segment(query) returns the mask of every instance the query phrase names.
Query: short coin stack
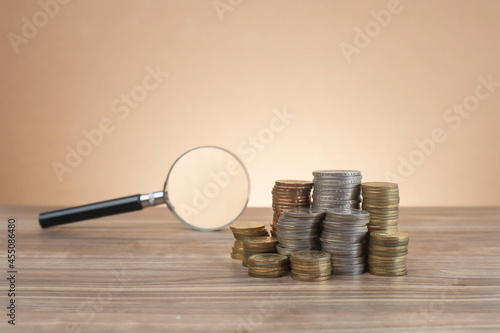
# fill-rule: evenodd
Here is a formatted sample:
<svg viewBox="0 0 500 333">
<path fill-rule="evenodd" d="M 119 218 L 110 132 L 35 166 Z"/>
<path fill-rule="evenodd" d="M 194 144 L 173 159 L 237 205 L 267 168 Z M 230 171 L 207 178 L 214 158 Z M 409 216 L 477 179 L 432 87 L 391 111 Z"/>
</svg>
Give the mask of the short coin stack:
<svg viewBox="0 0 500 333">
<path fill-rule="evenodd" d="M 271 234 L 276 237 L 277 229 L 277 223 L 285 210 L 304 207 L 309 208 L 311 203 L 310 195 L 313 183 L 309 181 L 299 180 L 280 180 L 276 181 L 272 191 L 272 197 L 273 201 L 272 205 L 274 212 L 273 220 L 271 223 Z"/>
<path fill-rule="evenodd" d="M 367 211 L 356 209 L 328 209 L 323 224 L 323 230 L 321 236 L 322 250 L 331 253 L 332 258 L 333 275 L 355 275 L 364 274 L 366 267 L 366 245 L 365 241 L 368 229 L 367 225 L 370 219 L 370 215 Z"/>
<path fill-rule="evenodd" d="M 312 197 L 313 199 L 313 208 L 325 210 L 329 208 L 359 208 L 361 201 L 360 197 L 361 189 L 360 185 L 362 177 L 361 172 L 356 170 L 319 170 L 313 172 L 314 180 L 313 179 L 314 189 Z"/>
<path fill-rule="evenodd" d="M 331 278 L 332 267 L 331 264 L 331 256 L 328 252 L 315 250 L 304 250 L 295 252 L 291 256 L 291 275 L 293 279 L 302 281 L 317 282 L 327 280 Z"/>
<path fill-rule="evenodd" d="M 284 275 L 288 272 L 289 265 L 288 261 L 288 257 L 280 254 L 274 253 L 265 253 L 261 254 L 257 254 L 251 255 L 248 259 L 248 274 L 253 277 L 271 278 L 276 277 L 280 277 Z"/>
<path fill-rule="evenodd" d="M 406 259 L 408 252 L 409 236 L 407 233 L 398 231 L 379 231 L 370 233 L 368 263 L 370 273 L 375 275 L 392 276 L 397 276 L 406 275 L 407 271 L 406 266 Z"/>
<path fill-rule="evenodd" d="M 231 254 L 231 258 L 240 260 L 244 259 L 243 241 L 245 238 L 252 237 L 267 236 L 269 235 L 264 223 L 252 222 L 236 222 L 231 224 L 230 228 L 234 236 L 235 240 L 232 249 Z"/>
<path fill-rule="evenodd" d="M 363 199 L 362 208 L 365 210 L 370 212 L 370 222 L 368 226 L 370 232 L 375 231 L 384 231 L 397 230 L 399 207 L 399 193 L 398 184 L 387 182 L 367 182 L 362 184 L 362 191 Z"/>
<path fill-rule="evenodd" d="M 321 223 L 325 215 L 325 213 L 321 211 L 315 211 L 309 208 L 286 210 L 278 222 L 277 236 L 279 244 L 277 248 L 278 253 L 289 255 L 295 251 L 319 249 L 320 247 L 318 241 L 321 231 Z"/>
<path fill-rule="evenodd" d="M 273 237 L 252 237 L 243 239 L 244 256 L 242 264 L 243 266 L 247 267 L 248 263 L 248 260 L 251 255 L 263 253 L 277 253 L 276 246 L 278 242 L 277 238 Z"/>
</svg>

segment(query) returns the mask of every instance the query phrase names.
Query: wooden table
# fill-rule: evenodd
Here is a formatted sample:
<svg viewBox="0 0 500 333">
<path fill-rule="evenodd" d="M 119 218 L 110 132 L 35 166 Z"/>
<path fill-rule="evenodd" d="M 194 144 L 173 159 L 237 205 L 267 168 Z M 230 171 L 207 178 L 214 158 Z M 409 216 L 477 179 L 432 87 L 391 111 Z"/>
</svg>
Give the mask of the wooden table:
<svg viewBox="0 0 500 333">
<path fill-rule="evenodd" d="M 353 332 L 453 332 L 500 331 L 500 208 L 401 208 L 400 230 L 410 232 L 408 275 L 404 277 L 381 277 L 368 274 L 352 277 L 335 276 L 326 282 L 312 283 L 294 281 L 289 275 L 276 279 L 262 279 L 249 277 L 239 261 L 229 259 L 233 238 L 228 228 L 218 232 L 202 232 L 191 230 L 176 220 L 166 208 L 150 209 L 139 212 L 41 230 L 38 225 L 37 214 L 46 208 L 24 207 L 2 207 L 0 211 L 2 224 L 1 241 L 2 275 L 7 275 L 7 219 L 12 216 L 16 218 L 16 271 L 16 327 L 7 324 L 7 288 L 5 277 L 0 297 L 1 332 L 271 332 L 328 332 L 334 330 Z M 269 222 L 272 216 L 270 208 L 248 208 L 240 220 Z"/>
</svg>

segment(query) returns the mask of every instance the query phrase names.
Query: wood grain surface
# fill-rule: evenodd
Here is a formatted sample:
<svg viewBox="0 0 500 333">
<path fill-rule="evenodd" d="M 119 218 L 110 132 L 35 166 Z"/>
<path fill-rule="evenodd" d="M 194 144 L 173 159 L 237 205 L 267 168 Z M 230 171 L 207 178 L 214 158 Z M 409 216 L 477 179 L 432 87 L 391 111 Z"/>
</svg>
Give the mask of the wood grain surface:
<svg viewBox="0 0 500 333">
<path fill-rule="evenodd" d="M 46 208 L 26 207 L 1 207 L 0 253 L 2 276 L 7 276 L 7 219 L 15 216 L 17 227 L 16 295 L 17 313 L 15 328 L 7 324 L 7 282 L 3 277 L 0 299 L 0 332 L 329 332 L 335 330 L 349 332 L 500 332 L 500 208 L 401 208 L 400 230 L 411 233 L 406 277 L 381 277 L 368 274 L 352 277 L 334 277 L 326 282 L 312 283 L 294 281 L 289 275 L 275 279 L 262 279 L 249 277 L 239 261 L 229 259 L 233 238 L 228 228 L 218 232 L 201 232 L 190 229 L 176 220 L 166 208 L 154 208 L 134 213 L 50 228 L 43 230 L 38 227 L 37 214 Z M 270 222 L 272 214 L 270 208 L 248 208 L 240 220 Z"/>
</svg>

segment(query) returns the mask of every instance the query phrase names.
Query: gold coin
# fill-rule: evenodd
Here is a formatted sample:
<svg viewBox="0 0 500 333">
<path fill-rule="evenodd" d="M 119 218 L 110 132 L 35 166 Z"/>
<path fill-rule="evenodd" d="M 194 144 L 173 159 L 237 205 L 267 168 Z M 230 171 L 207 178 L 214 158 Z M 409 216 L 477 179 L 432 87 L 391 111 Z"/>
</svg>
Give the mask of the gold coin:
<svg viewBox="0 0 500 333">
<path fill-rule="evenodd" d="M 291 271 L 298 275 L 306 276 L 315 277 L 323 276 L 331 274 L 331 267 L 328 269 L 316 270 L 306 271 L 294 269 L 294 268 L 292 265 Z"/>
<path fill-rule="evenodd" d="M 258 229 L 248 229 L 232 230 L 233 234 L 238 235 L 243 235 L 243 236 L 247 235 L 263 233 L 267 231 L 265 227 Z"/>
<path fill-rule="evenodd" d="M 374 238 L 370 238 L 369 241 L 369 247 L 370 247 L 375 250 L 382 251 L 386 251 L 395 252 L 407 250 L 409 244 L 408 242 L 398 243 L 384 243 L 374 240 Z"/>
<path fill-rule="evenodd" d="M 331 254 L 325 251 L 313 250 L 305 250 L 303 251 L 298 251 L 293 253 L 291 258 L 293 259 L 291 260 L 302 261 L 306 261 L 327 260 L 331 260 Z"/>
<path fill-rule="evenodd" d="M 262 274 L 254 273 L 250 271 L 248 271 L 248 275 L 252 277 L 263 278 L 274 278 L 281 277 L 287 274 L 287 271 L 282 272 L 270 273 Z"/>
<path fill-rule="evenodd" d="M 381 270 L 389 270 L 393 271 L 402 270 L 406 268 L 406 262 L 400 262 L 402 263 L 397 263 L 394 265 L 385 264 L 373 263 L 369 263 L 369 267 L 372 269 Z"/>
<path fill-rule="evenodd" d="M 394 265 L 386 264 L 381 265 L 377 264 L 368 263 L 368 267 L 374 270 L 384 271 L 385 270 L 394 272 L 395 271 L 399 271 L 406 270 L 406 264 L 398 264 Z"/>
<path fill-rule="evenodd" d="M 402 267 L 390 268 L 386 268 L 388 267 L 381 268 L 369 266 L 369 269 L 370 273 L 381 273 L 379 274 L 390 273 L 394 274 L 397 273 L 406 272 L 407 270 L 408 269 L 404 266 Z"/>
<path fill-rule="evenodd" d="M 380 256 L 384 257 L 393 256 L 401 256 L 405 254 L 408 250 L 407 248 L 401 249 L 399 249 L 395 251 L 389 251 L 378 249 L 372 248 L 374 247 L 369 247 L 368 250 L 368 254 L 374 256 Z"/>
<path fill-rule="evenodd" d="M 401 257 L 407 254 L 408 250 L 407 249 L 403 250 L 395 251 L 391 252 L 376 250 L 372 249 L 374 248 L 369 248 L 368 253 L 369 256 L 378 257 L 376 256 L 383 257 Z"/>
<path fill-rule="evenodd" d="M 386 271 L 375 270 L 369 269 L 369 273 L 373 275 L 386 276 L 403 276 L 407 274 L 407 270 L 401 271 L 396 272 Z"/>
<path fill-rule="evenodd" d="M 398 185 L 397 183 L 387 182 L 363 182 L 361 185 L 363 186 L 361 187 L 374 188 L 393 189 L 398 189 Z"/>
<path fill-rule="evenodd" d="M 370 214 L 381 214 L 398 213 L 399 209 L 399 202 L 394 202 L 390 203 L 380 202 L 381 203 L 376 202 L 370 203 L 365 202 L 362 204 L 362 208 L 370 212 Z"/>
<path fill-rule="evenodd" d="M 277 265 L 284 264 L 288 264 L 288 257 L 277 253 L 262 253 L 260 254 L 255 254 L 251 256 L 248 258 L 248 262 L 253 265 L 259 265 L 270 264 Z"/>
<path fill-rule="evenodd" d="M 316 282 L 325 281 L 331 278 L 331 274 L 326 276 L 318 277 L 310 277 L 298 275 L 296 274 L 292 271 L 291 273 L 291 277 L 296 280 L 300 281 L 309 282 Z"/>
<path fill-rule="evenodd" d="M 280 273 L 284 273 L 288 272 L 288 268 L 284 267 L 280 268 L 264 269 L 253 267 L 249 265 L 248 268 L 248 272 L 251 272 L 257 274 L 267 274 Z"/>
<path fill-rule="evenodd" d="M 398 267 L 406 267 L 406 260 L 400 261 L 384 261 L 374 260 L 368 259 L 368 263 L 370 267 L 381 268 L 390 268 L 392 269 Z"/>
<path fill-rule="evenodd" d="M 265 267 L 253 266 L 249 264 L 248 265 L 248 270 L 257 273 L 280 272 L 284 271 L 288 271 L 288 267 L 284 266 L 270 267 Z"/>
<path fill-rule="evenodd" d="M 368 228 L 368 230 L 371 234 L 371 232 L 382 231 L 387 231 L 396 232 L 398 228 L 398 225 L 396 224 L 389 224 L 385 225 L 379 224 L 374 224 L 370 225 L 369 223 Z M 368 234 L 367 237 L 369 238 Z"/>
<path fill-rule="evenodd" d="M 266 244 L 273 243 L 277 243 L 278 241 L 278 239 L 274 237 L 251 237 L 244 240 L 243 239 L 244 246 L 248 244 L 251 245 Z"/>
<path fill-rule="evenodd" d="M 244 258 L 243 254 L 231 252 L 231 257 L 232 259 L 243 260 Z"/>
<path fill-rule="evenodd" d="M 383 243 L 375 241 L 370 236 L 368 244 L 371 248 L 375 250 L 383 252 L 395 252 L 407 250 L 408 248 L 409 243 L 407 242 L 395 243 Z"/>
<path fill-rule="evenodd" d="M 379 231 L 381 232 L 376 232 L 370 233 L 370 237 L 372 240 L 372 238 L 378 241 L 389 242 L 408 242 L 409 240 L 409 234 L 405 232 L 400 231 L 396 232 L 385 232 Z"/>
<path fill-rule="evenodd" d="M 368 223 L 368 226 L 372 225 L 373 226 L 385 226 L 383 225 L 392 226 L 397 226 L 399 221 L 398 222 L 398 217 L 385 219 L 377 217 L 378 218 L 375 218 Z"/>
<path fill-rule="evenodd" d="M 301 187 L 306 186 L 313 186 L 313 182 L 312 181 L 300 180 L 277 180 L 276 182 L 275 180 L 275 185 L 282 186 L 297 186 Z"/>
<path fill-rule="evenodd" d="M 264 223 L 256 222 L 235 222 L 230 225 L 230 229 L 240 230 L 243 229 L 247 230 L 250 229 L 260 229 L 265 228 L 265 224 Z"/>
<path fill-rule="evenodd" d="M 234 253 L 238 253 L 242 254 L 244 253 L 244 249 L 238 248 L 234 248 L 233 246 L 232 251 Z"/>
<path fill-rule="evenodd" d="M 379 188 L 379 189 L 364 187 L 362 187 L 362 196 L 368 200 L 377 200 L 383 198 L 383 199 L 388 198 L 399 198 L 399 189 L 385 189 Z"/>
<path fill-rule="evenodd" d="M 307 271 L 326 270 L 331 269 L 332 265 L 331 261 L 327 263 L 318 264 L 314 265 L 303 265 L 297 264 L 292 262 L 291 267 L 292 265 L 292 269 L 299 271 Z"/>
</svg>

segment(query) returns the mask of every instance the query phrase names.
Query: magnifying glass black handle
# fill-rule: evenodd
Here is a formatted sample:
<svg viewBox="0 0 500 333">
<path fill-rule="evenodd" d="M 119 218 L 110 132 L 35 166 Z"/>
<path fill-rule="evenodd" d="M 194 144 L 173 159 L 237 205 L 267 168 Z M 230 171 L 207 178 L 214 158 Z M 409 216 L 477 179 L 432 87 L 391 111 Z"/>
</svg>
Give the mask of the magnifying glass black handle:
<svg viewBox="0 0 500 333">
<path fill-rule="evenodd" d="M 146 207 L 153 206 L 163 203 L 165 203 L 163 191 L 141 195 L 139 194 L 101 202 L 48 212 L 42 213 L 39 216 L 39 222 L 41 227 L 43 228 L 85 220 L 123 213 L 141 210 Z"/>
<path fill-rule="evenodd" d="M 79 221 L 117 214 L 135 211 L 143 209 L 140 198 L 141 194 L 115 199 L 96 203 L 95 203 L 64 209 L 39 214 L 39 222 L 41 227 L 44 228 Z"/>
</svg>

